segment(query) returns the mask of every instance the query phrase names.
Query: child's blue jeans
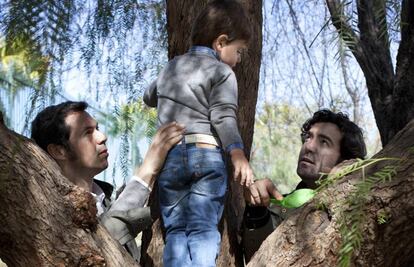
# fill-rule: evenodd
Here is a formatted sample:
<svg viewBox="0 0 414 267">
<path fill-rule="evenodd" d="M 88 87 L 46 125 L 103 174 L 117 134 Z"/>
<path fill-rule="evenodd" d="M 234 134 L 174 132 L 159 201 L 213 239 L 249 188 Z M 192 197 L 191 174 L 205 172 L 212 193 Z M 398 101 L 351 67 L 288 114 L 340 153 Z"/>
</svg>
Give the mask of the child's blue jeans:
<svg viewBox="0 0 414 267">
<path fill-rule="evenodd" d="M 193 144 L 178 144 L 169 153 L 163 169 L 158 179 L 159 189 L 159 196 L 161 213 L 166 231 L 166 243 L 163 256 L 164 267 L 191 266 L 214 266 L 220 247 L 220 235 L 217 226 L 222 215 L 227 187 L 227 175 L 222 148 L 201 148 Z"/>
</svg>

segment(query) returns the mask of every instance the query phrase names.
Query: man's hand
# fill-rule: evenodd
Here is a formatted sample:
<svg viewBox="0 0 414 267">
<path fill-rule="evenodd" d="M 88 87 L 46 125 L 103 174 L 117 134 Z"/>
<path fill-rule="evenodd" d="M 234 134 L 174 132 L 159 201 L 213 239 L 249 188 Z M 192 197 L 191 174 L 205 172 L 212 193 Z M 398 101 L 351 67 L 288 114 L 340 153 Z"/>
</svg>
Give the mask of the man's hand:
<svg viewBox="0 0 414 267">
<path fill-rule="evenodd" d="M 159 128 L 144 158 L 143 163 L 140 167 L 135 170 L 134 174 L 142 179 L 146 182 L 151 186 L 162 167 L 164 163 L 166 157 L 169 150 L 183 138 L 183 134 L 185 130 L 185 126 L 177 123 L 173 122 Z"/>
<path fill-rule="evenodd" d="M 240 184 L 248 186 L 253 183 L 254 178 L 252 169 L 251 168 L 249 163 L 246 158 L 243 150 L 241 149 L 233 149 L 230 153 L 231 159 L 234 169 L 234 174 L 233 174 L 235 181 L 240 181 Z"/>
<path fill-rule="evenodd" d="M 265 178 L 265 179 L 256 180 L 250 187 L 244 189 L 244 196 L 246 201 L 251 204 L 254 205 L 268 206 L 270 203 L 270 197 L 273 197 L 272 196 L 278 200 L 282 200 L 283 196 L 278 192 L 276 187 L 273 183 L 269 178 Z"/>
</svg>

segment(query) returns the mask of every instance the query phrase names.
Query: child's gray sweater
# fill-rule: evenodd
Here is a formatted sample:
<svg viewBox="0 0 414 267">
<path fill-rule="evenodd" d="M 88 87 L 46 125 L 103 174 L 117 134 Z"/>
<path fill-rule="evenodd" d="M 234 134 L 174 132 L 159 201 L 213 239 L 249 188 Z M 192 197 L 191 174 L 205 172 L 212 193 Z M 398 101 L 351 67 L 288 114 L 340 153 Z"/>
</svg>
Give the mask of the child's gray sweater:
<svg viewBox="0 0 414 267">
<path fill-rule="evenodd" d="M 238 94 L 237 81 L 234 73 L 229 66 L 221 62 L 205 47 L 200 47 L 204 49 L 194 49 L 181 56 L 176 57 L 169 62 L 156 79 L 145 92 L 144 97 L 144 102 L 151 107 L 157 107 L 158 111 L 158 125 L 162 125 L 174 121 L 185 125 L 187 134 L 199 133 L 219 137 L 223 148 L 228 152 L 234 148 L 241 148 L 243 147 L 237 124 L 236 113 L 238 106 Z"/>
</svg>

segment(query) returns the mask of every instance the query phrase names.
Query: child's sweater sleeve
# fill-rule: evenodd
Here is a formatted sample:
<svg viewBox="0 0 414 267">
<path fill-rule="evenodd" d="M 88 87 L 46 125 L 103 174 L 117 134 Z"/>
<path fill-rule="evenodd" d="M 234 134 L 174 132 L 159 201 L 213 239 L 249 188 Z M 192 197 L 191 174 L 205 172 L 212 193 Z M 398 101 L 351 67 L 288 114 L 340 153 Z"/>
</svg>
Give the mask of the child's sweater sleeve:
<svg viewBox="0 0 414 267">
<path fill-rule="evenodd" d="M 145 90 L 143 98 L 145 104 L 151 107 L 157 107 L 158 99 L 157 94 L 157 90 L 156 83 L 157 85 L 157 80 L 154 80 L 149 87 Z"/>
<path fill-rule="evenodd" d="M 210 120 L 219 137 L 223 147 L 227 153 L 233 149 L 238 148 L 243 148 L 242 140 L 239 133 L 236 114 L 238 106 L 238 94 L 237 81 L 234 73 L 232 70 L 228 70 L 222 75 L 220 77 L 213 85 L 209 99 L 209 110 Z"/>
</svg>

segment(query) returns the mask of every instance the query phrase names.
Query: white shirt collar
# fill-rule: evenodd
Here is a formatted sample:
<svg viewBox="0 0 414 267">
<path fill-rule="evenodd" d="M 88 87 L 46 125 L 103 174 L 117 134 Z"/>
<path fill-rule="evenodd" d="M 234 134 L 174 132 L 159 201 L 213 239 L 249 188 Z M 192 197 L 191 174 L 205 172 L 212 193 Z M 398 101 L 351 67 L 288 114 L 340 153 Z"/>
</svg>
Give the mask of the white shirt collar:
<svg viewBox="0 0 414 267">
<path fill-rule="evenodd" d="M 100 216 L 104 211 L 104 204 L 105 194 L 101 188 L 94 182 L 93 181 L 92 187 L 92 191 L 91 193 L 94 197 L 96 202 L 97 212 L 97 216 Z"/>
</svg>

